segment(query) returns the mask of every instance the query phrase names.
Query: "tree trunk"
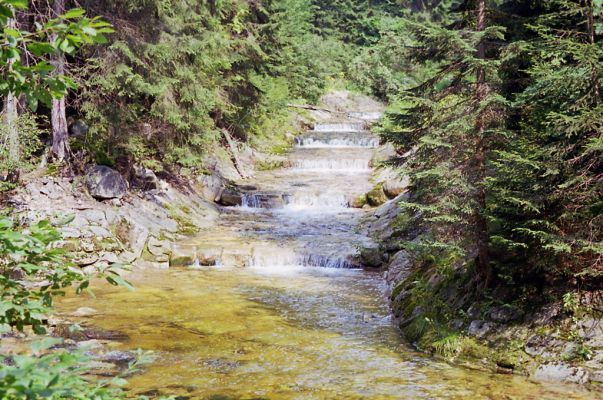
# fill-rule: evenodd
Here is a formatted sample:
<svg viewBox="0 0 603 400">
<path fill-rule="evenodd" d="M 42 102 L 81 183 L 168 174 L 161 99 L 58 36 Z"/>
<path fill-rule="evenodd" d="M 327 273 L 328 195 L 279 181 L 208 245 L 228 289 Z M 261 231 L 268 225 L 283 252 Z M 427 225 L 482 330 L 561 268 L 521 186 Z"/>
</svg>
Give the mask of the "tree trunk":
<svg viewBox="0 0 603 400">
<path fill-rule="evenodd" d="M 58 99 L 53 99 L 52 104 L 51 116 L 52 130 L 52 154 L 55 159 L 60 162 L 65 160 L 68 156 L 70 152 L 68 138 L 68 128 L 66 116 L 66 110 L 65 97 Z M 55 68 L 54 74 L 61 75 L 65 75 L 65 58 L 63 54 L 56 53 L 53 57 L 52 62 Z M 53 16 L 57 17 L 65 12 L 65 0 L 54 0 L 53 5 Z"/>
<path fill-rule="evenodd" d="M 588 40 L 591 45 L 595 45 L 595 32 L 594 9 L 593 0 L 583 0 L 583 7 L 585 11 L 587 22 L 586 20 L 587 32 Z M 598 60 L 593 60 L 591 71 L 591 83 L 593 92 L 594 102 L 595 106 L 599 103 L 600 99 L 600 88 L 599 77 Z"/>
<path fill-rule="evenodd" d="M 485 181 L 487 172 L 486 169 L 486 161 L 487 153 L 485 133 L 487 126 L 486 116 L 481 111 L 477 118 L 475 155 L 476 169 L 475 173 L 476 177 L 475 187 L 476 189 L 475 200 L 477 204 L 474 217 L 475 219 L 475 230 L 477 250 L 477 268 L 484 288 L 488 287 L 492 280 L 492 269 L 490 265 L 488 238 L 488 231 L 486 215 L 486 196 Z M 487 97 L 490 90 L 489 86 L 486 80 L 486 71 L 482 68 L 478 68 L 476 75 L 477 83 L 476 94 L 478 106 Z M 479 0 L 476 29 L 481 32 L 486 29 L 487 4 L 487 0 Z M 485 59 L 485 43 L 481 40 L 477 49 L 477 54 L 478 58 Z"/>
<path fill-rule="evenodd" d="M 9 181 L 17 181 L 19 176 L 18 167 L 21 155 L 20 154 L 20 145 L 19 134 L 17 126 L 18 110 L 18 98 L 10 91 L 5 98 L 4 111 L 4 118 L 7 130 L 8 159 L 11 165 L 11 169 L 9 172 Z M 15 19 L 9 19 L 6 26 L 10 29 L 16 29 L 17 25 Z M 8 59 L 8 67 L 9 71 L 12 70 L 12 67 L 16 60 L 14 59 Z"/>
<path fill-rule="evenodd" d="M 236 142 L 232 138 L 229 131 L 225 127 L 222 131 L 227 143 L 229 150 L 230 148 L 231 157 L 237 171 L 242 178 L 245 179 L 249 178 L 249 175 L 245 171 L 244 165 L 240 160 L 238 154 L 238 148 Z"/>
</svg>

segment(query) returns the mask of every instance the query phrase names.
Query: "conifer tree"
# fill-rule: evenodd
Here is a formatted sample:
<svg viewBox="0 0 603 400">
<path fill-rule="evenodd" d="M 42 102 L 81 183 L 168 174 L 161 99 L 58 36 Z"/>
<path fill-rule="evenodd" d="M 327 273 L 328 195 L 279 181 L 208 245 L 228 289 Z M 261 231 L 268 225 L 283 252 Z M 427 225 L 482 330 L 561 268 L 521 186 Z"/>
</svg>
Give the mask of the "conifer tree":
<svg viewBox="0 0 603 400">
<path fill-rule="evenodd" d="M 413 60 L 420 63 L 436 62 L 440 68 L 417 88 L 405 92 L 401 98 L 399 111 L 389 117 L 401 127 L 384 136 L 413 152 L 406 166 L 413 184 L 413 198 L 404 207 L 420 214 L 420 218 L 429 229 L 429 234 L 424 235 L 418 247 L 429 254 L 438 254 L 449 262 L 465 262 L 467 255 L 475 266 L 473 283 L 483 289 L 488 286 L 493 278 L 489 254 L 489 231 L 486 212 L 487 204 L 487 184 L 490 172 L 488 166 L 493 141 L 501 125 L 505 101 L 496 91 L 498 61 L 493 57 L 498 51 L 492 44 L 493 40 L 503 40 L 502 27 L 488 25 L 487 2 L 478 0 L 477 4 L 467 3 L 458 18 L 454 28 L 450 29 L 433 22 L 408 22 L 408 27 L 416 41 L 412 51 Z"/>
</svg>

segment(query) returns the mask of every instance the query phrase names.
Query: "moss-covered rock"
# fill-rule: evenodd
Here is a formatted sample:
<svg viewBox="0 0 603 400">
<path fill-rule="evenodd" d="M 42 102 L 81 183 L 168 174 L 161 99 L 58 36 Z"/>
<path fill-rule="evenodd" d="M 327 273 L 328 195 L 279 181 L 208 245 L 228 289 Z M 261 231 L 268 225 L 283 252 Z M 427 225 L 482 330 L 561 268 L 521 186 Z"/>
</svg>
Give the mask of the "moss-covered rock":
<svg viewBox="0 0 603 400">
<path fill-rule="evenodd" d="M 383 185 L 377 185 L 370 191 L 366 195 L 366 200 L 369 205 L 373 207 L 377 207 L 384 204 L 388 201 L 388 197 L 386 195 L 383 190 Z"/>
</svg>

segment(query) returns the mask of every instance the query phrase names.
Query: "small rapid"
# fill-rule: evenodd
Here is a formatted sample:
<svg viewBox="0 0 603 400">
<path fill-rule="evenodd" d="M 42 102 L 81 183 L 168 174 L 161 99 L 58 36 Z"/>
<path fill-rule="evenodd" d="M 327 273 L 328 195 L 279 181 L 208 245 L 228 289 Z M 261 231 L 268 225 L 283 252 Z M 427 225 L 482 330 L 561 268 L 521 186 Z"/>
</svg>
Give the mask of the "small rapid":
<svg viewBox="0 0 603 400">
<path fill-rule="evenodd" d="M 361 132 L 366 130 L 367 125 L 363 122 L 338 122 L 334 123 L 317 123 L 314 128 L 314 132 Z"/>
</svg>

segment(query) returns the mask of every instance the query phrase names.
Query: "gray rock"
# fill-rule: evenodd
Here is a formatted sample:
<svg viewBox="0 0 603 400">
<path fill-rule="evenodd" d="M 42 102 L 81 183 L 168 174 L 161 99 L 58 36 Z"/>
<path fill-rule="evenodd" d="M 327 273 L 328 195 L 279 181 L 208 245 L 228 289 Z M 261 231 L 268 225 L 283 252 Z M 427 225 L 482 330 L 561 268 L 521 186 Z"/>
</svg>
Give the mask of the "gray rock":
<svg viewBox="0 0 603 400">
<path fill-rule="evenodd" d="M 64 190 L 59 185 L 52 181 L 50 181 L 44 185 L 40 188 L 40 193 L 44 194 L 53 200 L 56 200 L 64 196 L 65 194 Z"/>
<path fill-rule="evenodd" d="M 106 214 L 102 210 L 96 209 L 88 209 L 80 212 L 79 215 L 76 215 L 76 219 L 72 222 L 73 225 L 76 221 L 80 217 L 86 220 L 87 224 L 94 223 L 98 225 L 104 225 L 106 221 Z"/>
<path fill-rule="evenodd" d="M 590 374 L 590 381 L 592 382 L 603 383 L 603 370 L 595 370 L 597 371 L 592 371 Z"/>
<path fill-rule="evenodd" d="M 135 179 L 137 186 L 145 190 L 153 190 L 159 188 L 159 180 L 156 175 L 153 171 L 147 168 L 140 166 L 134 166 L 134 173 Z"/>
<path fill-rule="evenodd" d="M 97 165 L 90 169 L 87 174 L 85 181 L 87 189 L 91 196 L 99 200 L 116 199 L 114 198 L 120 199 L 127 193 L 128 187 L 127 183 L 123 177 L 116 171 L 106 166 L 99 166 Z"/>
<path fill-rule="evenodd" d="M 61 228 L 62 235 L 64 239 L 77 239 L 82 237 L 83 236 L 82 232 L 77 229 L 73 228 L 63 228 L 62 230 Z"/>
<path fill-rule="evenodd" d="M 481 320 L 473 320 L 470 324 L 467 330 L 469 334 L 478 338 L 482 338 L 485 336 L 497 326 L 495 323 L 485 321 Z"/>
<path fill-rule="evenodd" d="M 553 363 L 551 364 L 545 364 L 539 366 L 533 376 L 533 378 L 540 381 L 553 382 L 559 383 L 560 382 L 569 383 L 584 384 L 589 381 L 589 373 L 584 368 L 578 367 L 574 367 L 565 363 Z"/>
<path fill-rule="evenodd" d="M 135 256 L 137 258 L 141 257 L 143 251 L 149 235 L 149 230 L 147 227 L 137 224 L 132 224 L 128 234 L 128 241 L 131 247 L 131 251 Z"/>
<path fill-rule="evenodd" d="M 563 345 L 562 341 L 558 339 L 552 338 L 536 335 L 532 335 L 527 341 L 524 347 L 524 351 L 529 355 L 533 357 L 539 356 L 545 358 L 553 358 L 557 355 L 554 349 Z"/>
<path fill-rule="evenodd" d="M 171 252 L 170 247 L 170 243 L 164 240 L 160 240 L 152 236 L 147 243 L 147 247 L 150 253 L 155 256 L 160 256 L 169 254 Z"/>
<path fill-rule="evenodd" d="M 242 205 L 242 201 L 243 201 L 241 193 L 239 193 L 231 189 L 224 189 L 217 200 L 218 203 L 224 206 L 238 206 Z"/>
<path fill-rule="evenodd" d="M 378 268 L 382 266 L 384 262 L 382 252 L 377 244 L 372 246 L 367 246 L 360 249 L 360 259 L 362 263 L 366 266 L 372 268 Z"/>
<path fill-rule="evenodd" d="M 107 238 L 112 236 L 111 232 L 105 228 L 98 226 L 90 226 L 89 225 L 88 230 L 93 233 L 96 238 L 103 239 Z"/>
<path fill-rule="evenodd" d="M 81 241 L 80 244 L 80 250 L 85 252 L 87 253 L 91 253 L 95 251 L 96 250 L 95 247 L 94 243 L 93 243 L 89 241 Z"/>
<path fill-rule="evenodd" d="M 95 255 L 85 255 L 87 256 L 80 257 L 76 257 L 74 258 L 74 262 L 81 267 L 86 267 L 94 264 L 98 262 L 99 261 L 99 257 Z"/>
<path fill-rule="evenodd" d="M 134 253 L 127 251 L 125 251 L 118 255 L 120 262 L 120 263 L 129 264 L 133 263 L 138 257 Z"/>
<path fill-rule="evenodd" d="M 481 317 L 481 305 L 476 302 L 472 304 L 471 305 L 467 311 L 467 316 L 472 319 L 477 319 Z"/>
<path fill-rule="evenodd" d="M 213 201 L 219 197 L 220 193 L 224 186 L 224 182 L 216 172 L 215 174 L 205 175 L 200 176 L 197 180 L 200 186 L 200 191 L 203 197 L 208 200 Z"/>
<path fill-rule="evenodd" d="M 68 130 L 70 135 L 76 137 L 82 137 L 86 135 L 88 133 L 89 129 L 88 125 L 83 121 L 81 120 L 76 120 L 69 126 Z"/>
<path fill-rule="evenodd" d="M 68 315 L 78 317 L 89 317 L 98 314 L 97 310 L 94 309 L 89 307 L 81 307 L 72 313 Z"/>
<path fill-rule="evenodd" d="M 136 356 L 134 353 L 126 351 L 111 351 L 102 355 L 98 358 L 102 362 L 106 362 L 116 364 L 127 364 L 136 360 Z"/>
<path fill-rule="evenodd" d="M 409 181 L 408 177 L 404 177 L 399 179 L 394 179 L 388 180 L 383 183 L 383 191 L 389 199 L 393 199 L 408 189 Z"/>
<path fill-rule="evenodd" d="M 551 304 L 543 307 L 536 313 L 532 319 L 535 324 L 540 325 L 550 324 L 562 314 L 562 306 L 559 304 Z"/>
<path fill-rule="evenodd" d="M 401 282 L 408 278 L 412 270 L 412 265 L 409 253 L 404 250 L 399 251 L 392 256 L 389 262 L 388 270 L 386 279 L 390 284 L 394 283 Z"/>
<path fill-rule="evenodd" d="M 120 263 L 120 260 L 118 256 L 114 253 L 109 252 L 105 252 L 100 255 L 100 260 L 103 261 L 107 262 L 109 264 L 115 264 Z"/>
<path fill-rule="evenodd" d="M 492 307 L 489 313 L 489 316 L 493 321 L 505 323 L 519 319 L 521 315 L 518 310 L 510 307 Z"/>
</svg>

